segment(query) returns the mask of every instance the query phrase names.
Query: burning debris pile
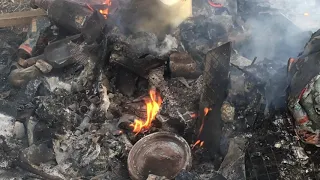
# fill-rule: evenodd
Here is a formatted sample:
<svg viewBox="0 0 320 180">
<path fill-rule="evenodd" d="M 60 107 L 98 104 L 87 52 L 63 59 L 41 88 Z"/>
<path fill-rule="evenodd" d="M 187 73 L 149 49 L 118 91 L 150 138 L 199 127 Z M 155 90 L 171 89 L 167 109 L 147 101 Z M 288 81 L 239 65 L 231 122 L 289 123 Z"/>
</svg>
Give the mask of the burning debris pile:
<svg viewBox="0 0 320 180">
<path fill-rule="evenodd" d="M 14 178 L 27 179 L 89 179 L 93 180 L 108 179 L 160 180 L 171 179 L 182 180 L 211 179 L 215 180 L 257 178 L 254 160 L 248 166 L 248 157 L 253 157 L 256 144 L 263 134 L 254 130 L 268 117 L 272 119 L 273 110 L 284 106 L 286 95 L 286 64 L 276 59 L 297 55 L 303 46 L 299 38 L 301 46 L 286 41 L 299 32 L 295 26 L 277 14 L 274 23 L 285 23 L 290 30 L 290 35 L 286 34 L 287 30 L 276 32 L 271 27 L 266 33 L 271 32 L 275 33 L 261 51 L 255 51 L 256 42 L 265 38 L 265 34 L 259 35 L 259 28 L 255 27 L 256 23 L 251 18 L 257 11 L 248 12 L 244 10 L 250 2 L 220 1 L 207 0 L 194 2 L 190 0 L 135 0 L 131 1 L 119 0 L 110 1 L 88 0 L 75 1 L 71 0 L 31 0 L 31 7 L 46 10 L 43 15 L 33 18 L 25 35 L 17 36 L 7 29 L 1 29 L 0 81 L 0 176 L 6 179 Z M 296 169 L 286 168 L 281 164 L 276 169 L 278 177 Z M 250 59 L 255 53 L 262 56 Z M 279 40 L 281 34 L 289 35 Z M 280 53 L 280 48 L 290 50 Z M 293 132 L 289 129 L 286 138 Z M 276 131 L 286 132 L 283 128 Z M 296 145 L 295 149 L 302 149 Z"/>
</svg>

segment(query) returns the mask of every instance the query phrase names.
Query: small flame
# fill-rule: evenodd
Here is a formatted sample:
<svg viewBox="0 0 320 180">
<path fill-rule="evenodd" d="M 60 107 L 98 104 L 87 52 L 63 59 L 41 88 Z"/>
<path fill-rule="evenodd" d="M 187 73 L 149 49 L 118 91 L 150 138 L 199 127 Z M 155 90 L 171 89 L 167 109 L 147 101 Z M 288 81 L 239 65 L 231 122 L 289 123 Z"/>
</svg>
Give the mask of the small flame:
<svg viewBox="0 0 320 180">
<path fill-rule="evenodd" d="M 204 115 L 205 117 L 208 113 L 208 112 L 212 110 L 211 108 L 204 108 Z"/>
<path fill-rule="evenodd" d="M 305 14 L 304 12 L 304 16 L 309 16 L 309 13 L 306 12 Z"/>
<path fill-rule="evenodd" d="M 200 135 L 202 131 L 204 126 L 204 122 L 205 118 L 204 117 L 208 115 L 206 114 L 210 113 L 208 112 L 212 110 L 211 108 L 206 108 L 208 107 L 204 108 L 204 115 L 203 120 L 202 118 L 202 123 L 199 129 L 198 137 L 199 139 L 199 135 Z M 195 146 L 199 145 L 201 148 L 204 144 L 204 141 L 202 141 L 198 139 L 194 145 L 192 145 L 192 150 Z"/>
<path fill-rule="evenodd" d="M 202 123 L 200 127 L 198 137 L 200 135 L 203 129 L 204 125 L 204 118 L 209 112 L 209 111 L 213 110 L 210 108 L 206 108 L 208 107 L 204 108 L 204 116 L 202 120 Z"/>
<path fill-rule="evenodd" d="M 147 109 L 147 118 L 146 120 L 136 119 L 134 121 L 130 126 L 133 127 L 133 132 L 137 133 L 136 134 L 136 135 L 142 131 L 145 130 L 149 129 L 151 126 L 152 121 L 154 120 L 157 114 L 160 109 L 162 102 L 161 96 L 157 93 L 155 89 L 151 89 L 149 92 L 149 96 L 151 97 L 145 99 L 145 101 Z"/>
<path fill-rule="evenodd" d="M 195 144 L 191 145 L 192 150 L 193 149 L 198 145 L 201 147 L 204 145 L 204 141 L 198 140 L 197 140 Z"/>
<path fill-rule="evenodd" d="M 109 6 L 105 9 L 101 10 L 98 11 L 103 15 L 104 15 L 105 18 L 107 18 L 107 16 L 109 13 L 109 8 L 111 5 L 111 0 L 104 0 L 103 4 Z"/>
</svg>

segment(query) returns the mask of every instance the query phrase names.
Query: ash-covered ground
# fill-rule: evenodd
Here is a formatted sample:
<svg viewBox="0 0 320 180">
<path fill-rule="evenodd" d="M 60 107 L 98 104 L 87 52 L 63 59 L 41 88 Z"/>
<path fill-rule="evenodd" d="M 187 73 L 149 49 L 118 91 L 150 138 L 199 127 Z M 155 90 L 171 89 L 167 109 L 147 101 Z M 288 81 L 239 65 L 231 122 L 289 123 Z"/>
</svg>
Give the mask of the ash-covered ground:
<svg viewBox="0 0 320 180">
<path fill-rule="evenodd" d="M 89 56 L 85 62 L 81 62 L 61 71 L 53 72 L 47 76 L 31 80 L 22 88 L 14 88 L 8 81 L 9 72 L 16 68 L 17 55 L 16 50 L 25 39 L 27 31 L 26 27 L 0 29 L 0 111 L 0 179 L 123 179 L 129 179 L 126 163 L 128 153 L 132 146 L 142 135 L 135 136 L 128 126 L 130 122 L 127 117 L 134 115 L 138 116 L 146 110 L 140 107 L 143 102 L 141 97 L 147 94 L 148 83 L 159 87 L 162 94 L 167 95 L 163 105 L 168 107 L 162 113 L 163 117 L 177 118 L 179 122 L 159 117 L 148 133 L 164 130 L 173 132 L 185 138 L 191 146 L 195 141 L 196 127 L 190 115 L 180 119 L 181 114 L 188 115 L 198 110 L 201 78 L 193 79 L 184 78 L 162 79 L 163 72 L 155 70 L 154 76 L 143 77 L 140 70 L 133 73 L 131 66 L 110 66 L 105 69 L 98 68 L 94 57 Z M 250 31 L 254 35 L 248 40 L 235 44 L 236 51 L 232 51 L 231 63 L 237 66 L 232 66 L 230 75 L 231 83 L 223 114 L 223 127 L 219 154 L 214 157 L 207 155 L 206 149 L 197 147 L 192 150 L 194 161 L 190 172 L 183 172 L 175 179 L 179 180 L 204 179 L 219 179 L 221 174 L 227 179 L 254 179 L 259 180 L 290 179 L 320 179 L 319 170 L 318 148 L 311 146 L 306 146 L 297 139 L 291 117 L 286 110 L 286 61 L 288 57 L 298 56 L 310 36 L 307 32 L 300 36 L 296 36 L 297 29 L 308 26 L 304 20 L 294 21 L 298 28 L 290 24 L 285 27 L 277 27 L 283 22 L 290 22 L 287 17 L 296 15 L 297 19 L 313 17 L 313 12 L 308 10 L 309 16 L 301 15 L 304 9 L 309 10 L 309 4 L 299 7 L 297 12 L 293 7 L 283 3 L 267 1 L 261 3 L 274 8 L 285 14 L 282 21 L 276 21 L 279 16 L 262 16 L 252 20 L 252 15 L 241 14 L 248 19 L 247 24 L 255 27 L 244 30 L 245 34 Z M 107 36 L 112 44 L 104 44 L 104 48 L 113 50 L 104 53 L 111 56 L 111 61 L 121 61 L 134 57 L 152 62 L 155 57 L 161 62 L 168 60 L 157 54 L 167 54 L 171 49 L 188 52 L 192 57 L 191 65 L 203 63 L 206 52 L 227 40 L 224 29 L 233 29 L 232 18 L 227 15 L 220 15 L 215 25 L 204 17 L 213 12 L 210 6 L 205 6 L 206 12 L 201 8 L 195 8 L 195 18 L 186 20 L 172 36 L 166 36 L 165 43 L 154 47 L 155 35 L 148 33 L 139 33 L 134 36 L 119 35 L 119 29 L 115 28 Z M 2 1 L 0 9 L 2 13 L 29 10 L 29 1 Z M 81 124 L 86 117 L 90 117 L 90 125 L 83 123 L 87 130 L 83 131 Z M 138 47 L 136 52 L 128 44 Z M 141 48 L 138 43 L 145 43 Z M 278 37 L 285 33 L 286 37 Z M 196 72 L 190 75 L 200 75 Z M 255 56 L 257 61 L 252 63 Z M 264 5 L 258 7 L 263 9 Z M 268 21 L 269 17 L 274 18 Z M 148 49 L 148 54 L 144 53 Z"/>
</svg>

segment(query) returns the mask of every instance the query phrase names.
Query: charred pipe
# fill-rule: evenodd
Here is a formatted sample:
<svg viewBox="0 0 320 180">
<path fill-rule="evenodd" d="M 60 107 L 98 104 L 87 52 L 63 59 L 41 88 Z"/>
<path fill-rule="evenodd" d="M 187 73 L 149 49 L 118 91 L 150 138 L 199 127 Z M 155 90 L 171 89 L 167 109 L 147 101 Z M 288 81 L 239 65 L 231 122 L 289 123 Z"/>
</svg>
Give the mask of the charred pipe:
<svg viewBox="0 0 320 180">
<path fill-rule="evenodd" d="M 85 101 L 81 101 L 79 109 L 81 113 L 86 113 L 87 112 L 89 108 L 86 102 Z"/>
<path fill-rule="evenodd" d="M 197 65 L 196 63 L 189 54 L 185 53 L 183 53 L 175 52 L 170 55 L 169 64 L 168 62 L 171 77 L 179 77 L 192 78 L 196 78 L 200 76 L 201 74 L 201 72 L 197 70 Z"/>
<path fill-rule="evenodd" d="M 83 120 L 77 129 L 75 133 L 76 135 L 80 135 L 83 131 L 84 133 L 84 130 L 88 128 L 90 124 L 89 123 L 92 118 L 93 115 L 96 110 L 96 106 L 93 104 L 91 104 L 89 108 L 89 111 L 83 116 L 85 116 Z"/>
</svg>

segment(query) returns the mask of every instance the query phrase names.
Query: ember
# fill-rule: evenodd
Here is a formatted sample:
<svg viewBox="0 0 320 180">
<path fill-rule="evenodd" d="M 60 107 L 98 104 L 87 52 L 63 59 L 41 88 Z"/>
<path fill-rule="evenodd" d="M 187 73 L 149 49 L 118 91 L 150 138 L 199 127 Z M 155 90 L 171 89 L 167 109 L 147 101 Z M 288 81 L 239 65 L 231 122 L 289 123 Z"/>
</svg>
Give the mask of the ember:
<svg viewBox="0 0 320 180">
<path fill-rule="evenodd" d="M 107 17 L 107 16 L 109 13 L 109 8 L 111 5 L 111 0 L 105 0 L 105 2 L 103 2 L 103 4 L 109 6 L 106 8 L 98 11 L 102 14 L 102 16 L 103 14 L 106 19 Z"/>
<path fill-rule="evenodd" d="M 160 96 L 156 91 L 155 89 L 151 89 L 149 92 L 150 97 L 145 99 L 145 103 L 147 108 L 147 116 L 146 120 L 136 119 L 135 119 L 134 123 L 129 126 L 133 127 L 133 132 L 135 132 L 137 136 L 137 134 L 144 130 L 148 130 L 151 126 L 152 121 L 154 120 L 157 114 L 160 109 L 161 103 L 162 105 L 162 100 Z"/>
</svg>

